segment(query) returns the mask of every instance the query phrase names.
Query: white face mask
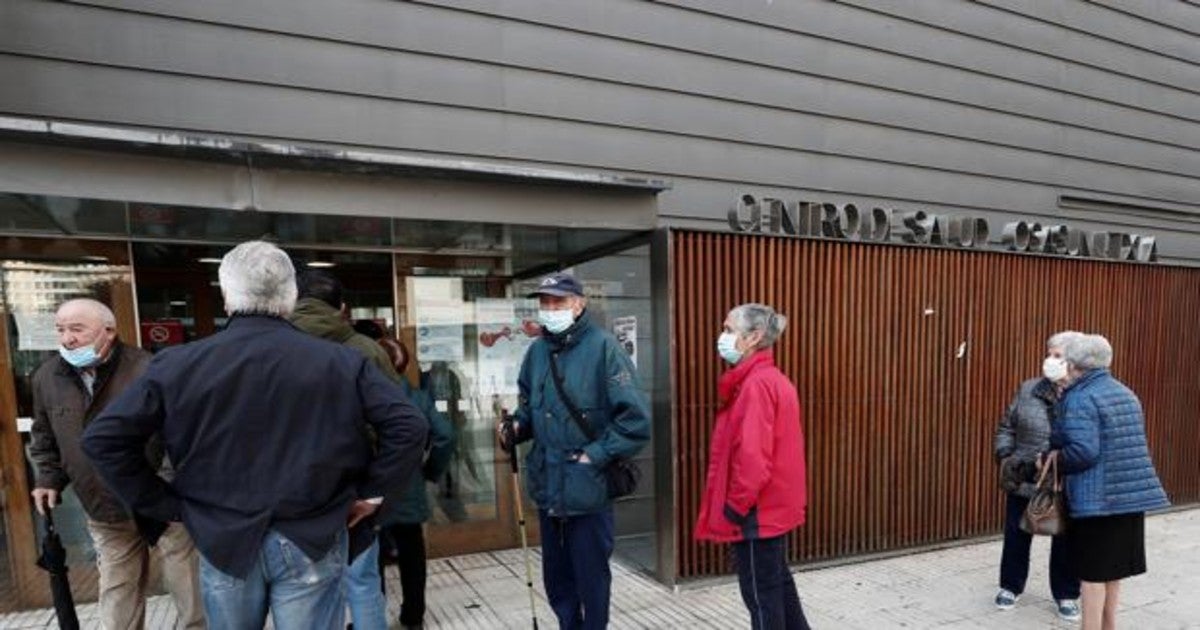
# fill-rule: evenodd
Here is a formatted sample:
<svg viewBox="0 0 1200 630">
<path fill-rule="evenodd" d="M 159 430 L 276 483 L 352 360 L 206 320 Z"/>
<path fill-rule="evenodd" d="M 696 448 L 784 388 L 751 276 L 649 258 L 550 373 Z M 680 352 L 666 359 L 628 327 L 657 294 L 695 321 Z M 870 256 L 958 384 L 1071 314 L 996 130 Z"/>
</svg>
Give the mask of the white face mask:
<svg viewBox="0 0 1200 630">
<path fill-rule="evenodd" d="M 84 368 L 93 366 L 99 362 L 99 357 L 94 346 L 91 343 L 74 349 L 69 349 L 61 345 L 58 349 L 60 356 L 75 368 Z"/>
<path fill-rule="evenodd" d="M 1043 375 L 1052 382 L 1059 382 L 1066 378 L 1068 374 L 1068 369 L 1067 362 L 1063 359 L 1051 356 L 1046 358 L 1043 363 Z"/>
<path fill-rule="evenodd" d="M 539 323 L 552 334 L 561 334 L 570 328 L 575 323 L 575 316 L 572 310 L 568 309 L 556 310 L 549 310 L 541 309 L 538 313 Z"/>
<path fill-rule="evenodd" d="M 743 352 L 737 350 L 736 345 L 738 337 L 735 333 L 723 332 L 719 337 L 717 343 L 717 350 L 722 359 L 731 364 L 735 365 L 740 361 L 743 356 Z"/>
</svg>

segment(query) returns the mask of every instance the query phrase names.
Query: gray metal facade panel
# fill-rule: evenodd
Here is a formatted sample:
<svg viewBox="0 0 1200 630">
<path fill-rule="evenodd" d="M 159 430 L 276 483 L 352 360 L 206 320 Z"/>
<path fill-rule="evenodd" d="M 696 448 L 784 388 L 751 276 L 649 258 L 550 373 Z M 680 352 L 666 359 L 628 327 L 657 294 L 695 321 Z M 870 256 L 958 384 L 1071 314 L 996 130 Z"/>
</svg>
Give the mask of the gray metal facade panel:
<svg viewBox="0 0 1200 630">
<path fill-rule="evenodd" d="M 252 182 L 246 165 L 204 160 L 195 160 L 0 140 L 0 191 L 53 196 L 142 202 L 240 210 L 253 206 L 279 212 L 429 219 L 434 216 L 442 220 L 643 231 L 657 227 L 658 220 L 656 198 L 644 190 L 589 188 L 585 195 L 575 186 L 528 183 L 432 178 L 417 175 L 361 174 L 257 167 Z"/>
<path fill-rule="evenodd" d="M 1198 6 L 1196 0 L 1165 1 L 1161 0 L 1086 0 L 1091 4 L 1106 8 L 1115 13 L 1119 13 L 1126 17 L 1135 17 L 1150 23 L 1194 36 L 1200 36 L 1200 14 L 1197 10 Z"/>
<path fill-rule="evenodd" d="M 1042 50 L 1027 47 L 1031 22 L 1017 18 L 1001 19 L 1003 14 L 981 15 L 981 8 L 958 2 L 950 11 L 945 3 L 906 3 L 893 0 L 850 0 L 812 5 L 805 3 L 730 3 L 719 0 L 664 0 L 670 4 L 700 10 L 783 31 L 835 39 L 875 49 L 881 53 L 901 55 L 985 75 L 1069 92 L 1196 120 L 1198 116 L 1193 100 L 1200 85 L 1195 66 L 1169 59 L 1154 58 L 1137 49 L 1124 49 L 1122 61 L 1104 63 L 1104 53 L 1087 50 L 1104 41 L 1087 40 L 1092 46 L 1072 46 L 1068 55 L 1058 56 L 1043 34 L 1036 46 Z M 1142 88 L 1153 79 L 1160 89 L 1148 94 Z"/>
<path fill-rule="evenodd" d="M 515 159 L 530 154 L 557 164 L 578 164 L 594 168 L 691 175 L 777 186 L 795 185 L 818 174 L 829 189 L 920 199 L 945 188 L 950 203 L 986 203 L 977 189 L 1004 195 L 987 203 L 1001 203 L 1023 184 L 1063 185 L 1186 203 L 1190 179 L 1109 167 L 1104 187 L 1089 187 L 1088 173 L 1102 166 L 1047 160 L 1039 166 L 1055 172 L 1051 182 L 1038 181 L 1039 173 L 1017 159 L 988 170 L 987 156 L 976 151 L 960 165 L 946 159 L 954 154 L 935 155 L 937 147 L 909 146 L 890 163 L 865 151 L 861 157 L 827 149 L 825 153 L 780 146 L 755 145 L 621 128 L 600 129 L 598 125 L 508 114 L 498 118 L 493 113 L 406 102 L 381 100 L 258 85 L 247 85 L 103 67 L 79 74 L 76 64 L 0 56 L 0 76 L 15 88 L 8 105 L 28 114 L 44 99 L 54 105 L 37 111 L 72 120 L 106 108 L 116 113 L 130 96 L 159 106 L 135 119 L 121 118 L 114 122 L 147 124 L 166 129 L 189 127 L 210 132 L 296 138 L 312 142 L 384 143 L 388 146 L 411 146 L 444 153 Z M 842 138 L 835 121 L 815 132 L 834 139 Z M 39 77 L 39 82 L 22 83 L 22 78 Z M 861 143 L 869 147 L 869 135 Z"/>
<path fill-rule="evenodd" d="M 108 111 L 112 122 L 245 135 L 290 138 L 306 141 L 419 148 L 442 153 L 516 159 L 530 155 L 551 163 L 738 181 L 768 186 L 792 186 L 804 181 L 819 181 L 832 190 L 858 191 L 862 194 L 1005 207 L 1015 194 L 1038 182 L 958 169 L 913 166 L 919 159 L 884 163 L 877 157 L 853 157 L 837 152 L 824 153 L 690 137 L 511 114 L 503 115 L 427 104 L 352 97 L 343 95 L 102 67 L 80 72 L 77 64 L 0 55 L 0 82 L 13 87 L 2 105 L 6 110 L 71 119 L 85 118 L 97 111 Z M 1185 204 L 1190 193 L 1189 179 L 1127 169 L 1110 173 L 1108 180 L 1088 187 L 1087 165 L 1061 164 L 1055 175 L 1060 184 Z M 155 103 L 154 107 L 128 116 L 122 108 L 130 102 Z"/>
<path fill-rule="evenodd" d="M 770 187 L 748 182 L 729 182 L 706 180 L 673 179 L 674 188 L 660 195 L 660 217 L 669 225 L 696 227 L 695 220 L 700 220 L 717 229 L 727 229 L 726 216 L 734 194 L 747 193 L 760 197 L 773 197 L 792 202 L 796 201 L 854 203 L 859 209 L 878 207 L 893 209 L 897 213 L 920 210 L 933 214 L 980 217 L 987 218 L 995 230 L 1008 221 L 1025 220 L 1030 222 L 1063 223 L 1089 230 L 1111 230 L 1158 235 L 1164 239 L 1170 233 L 1183 240 L 1171 240 L 1172 246 L 1190 247 L 1190 250 L 1171 249 L 1175 255 L 1188 250 L 1200 260 L 1200 216 L 1175 213 L 1186 212 L 1185 206 L 1162 206 L 1167 212 L 1157 215 L 1118 213 L 1058 206 L 1059 197 L 1064 195 L 1099 196 L 1087 191 L 1044 186 L 1016 186 L 1006 189 L 1003 197 L 984 194 L 974 201 L 966 194 L 950 202 L 931 200 L 936 194 L 920 198 L 907 198 L 873 194 L 871 190 L 835 190 L 806 186 L 803 181 L 793 186 Z M 1137 201 L 1104 196 L 1101 198 L 1132 203 Z"/>
<path fill-rule="evenodd" d="M 1065 26 L 1028 18 L 1021 19 L 1011 15 L 1006 16 L 996 8 L 976 3 L 963 3 L 953 11 L 946 11 L 932 3 L 915 3 L 896 0 L 839 0 L 846 3 L 887 16 L 908 21 L 957 35 L 983 40 L 997 46 L 1016 49 L 1016 54 L 1025 59 L 1034 54 L 1031 65 L 1037 65 L 1048 57 L 1064 62 L 1062 69 L 1068 72 L 1084 71 L 1077 77 L 1090 84 L 1097 70 L 1133 79 L 1137 82 L 1151 82 L 1193 94 L 1200 90 L 1200 66 L 1194 61 L 1180 59 L 1072 30 Z M 1013 57 L 1014 50 L 996 50 L 1002 53 L 1006 64 L 1022 65 L 1022 59 Z"/>
<path fill-rule="evenodd" d="M 431 1 L 427 3 L 467 8 L 487 15 L 518 18 L 529 23 L 617 38 L 627 45 L 632 42 L 690 51 L 717 57 L 954 100 L 982 92 L 988 99 L 971 101 L 983 107 L 1015 108 L 1018 113 L 1031 113 L 1046 102 L 1066 98 L 1068 107 L 1087 103 L 1116 105 L 1117 118 L 1129 117 L 1128 108 L 1197 120 L 1190 93 L 1172 89 L 1145 95 L 1140 83 L 1112 74 L 1086 76 L 1104 80 L 1082 81 L 1050 57 L 1031 55 L 1013 59 L 1023 51 L 868 12 L 836 2 L 727 3 L 720 0 L 593 3 L 597 6 L 584 15 L 577 3 L 545 3 L 538 0 L 511 0 L 499 3 L 486 0 Z M 958 3 L 944 2 L 941 8 L 958 7 Z M 1063 119 L 1078 115 L 1068 108 Z M 1106 94 L 1121 100 L 1106 100 Z M 691 7 L 708 8 L 706 13 Z"/>
<path fill-rule="evenodd" d="M 1159 54 L 1200 64 L 1200 50 L 1197 46 L 1193 34 L 1173 28 L 1127 28 L 1128 17 L 1115 19 L 1111 12 L 1098 9 L 1096 4 L 1081 2 L 1046 2 L 1042 0 L 975 0 L 975 2 L 1069 29 L 1086 36 L 1100 37 Z M 1178 6 L 1182 3 L 1167 3 L 1153 0 L 1146 5 L 1157 7 L 1164 7 L 1173 4 Z M 1188 10 L 1192 15 L 1198 11 Z M 1127 6 L 1133 3 L 1124 2 Z"/>
<path fill-rule="evenodd" d="M 586 12 L 579 2 L 504 2 L 512 18 L 434 7 L 412 2 L 375 3 L 347 1 L 334 7 L 318 0 L 294 0 L 294 11 L 270 10 L 276 0 L 218 1 L 177 5 L 151 0 L 91 0 L 90 4 L 105 4 L 162 15 L 185 14 L 192 19 L 389 50 L 415 51 L 446 58 L 473 59 L 497 64 L 740 100 L 754 99 L 762 88 L 728 89 L 736 76 L 757 67 L 781 71 L 775 83 L 814 77 L 834 83 L 877 87 L 885 94 L 882 103 L 896 93 L 995 111 L 1186 147 L 1200 146 L 1200 125 L 1180 125 L 1175 118 L 1121 105 L 906 57 L 862 48 L 855 41 L 807 37 L 751 24 L 719 20 L 704 14 L 637 0 L 588 3 Z M 247 55 L 235 65 L 254 64 L 257 60 Z M 466 6 L 494 4 L 459 2 Z M 817 85 L 818 93 L 831 87 Z"/>
<path fill-rule="evenodd" d="M 786 82 L 787 72 L 756 67 L 728 74 L 733 84 L 716 97 L 475 62 L 227 27 L 95 10 L 89 24 L 113 35 L 101 41 L 62 38 L 64 18 L 81 14 L 78 8 L 54 3 L 38 3 L 12 21 L 13 35 L 1 47 L 15 53 L 207 77 L 418 102 L 451 103 L 458 106 L 594 122 L 682 134 L 821 151 L 839 139 L 811 141 L 813 132 L 823 137 L 826 126 L 858 131 L 871 137 L 866 145 L 850 142 L 838 149 L 850 155 L 873 155 L 885 160 L 897 160 L 885 150 L 919 151 L 922 144 L 935 147 L 934 154 L 950 155 L 964 139 L 1002 145 L 982 155 L 1002 161 L 1006 152 L 1031 166 L 1047 154 L 1079 157 L 1192 176 L 1200 174 L 1200 154 L 1194 151 L 1077 128 L 1062 129 L 1050 123 L 905 95 L 891 95 L 874 88 L 808 77 Z M 212 55 L 193 55 L 197 46 L 213 47 Z M 753 100 L 728 100 L 739 94 L 755 94 Z M 1011 152 L 1008 147 L 1031 149 L 1037 154 Z M 237 63 L 243 57 L 256 63 Z"/>
<path fill-rule="evenodd" d="M 828 201 L 893 200 L 915 206 L 1023 215 L 1055 215 L 1058 195 L 1082 193 L 1200 213 L 1200 64 L 1200 36 L 1176 20 L 1178 10 L 1132 1 L 1118 11 L 1096 3 L 989 0 L 980 3 L 808 2 L 458 0 L 437 2 L 222 0 L 180 4 L 163 0 L 87 0 L 67 4 L 9 0 L 0 9 L 0 113 L 457 155 L 648 174 L 678 181 L 659 206 L 665 218 L 721 220 L 735 193 L 768 191 L 791 198 L 818 192 Z M 1197 235 L 1181 228 L 1167 255 L 1200 258 Z"/>
<path fill-rule="evenodd" d="M 1088 130 L 1070 128 L 1059 134 L 1050 123 L 958 106 L 946 107 L 941 117 L 931 118 L 927 100 L 901 94 L 892 100 L 877 90 L 820 80 L 825 86 L 876 92 L 875 98 L 845 98 L 840 102 L 865 104 L 853 118 L 838 113 L 832 98 L 805 111 L 584 78 L 399 51 L 382 51 L 362 46 L 98 10 L 90 23 L 113 36 L 98 42 L 61 38 L 63 16 L 79 15 L 78 9 L 54 3 L 42 3 L 15 18 L 13 37 L 4 42 L 2 49 L 20 54 L 182 74 L 415 102 L 450 103 L 464 107 L 591 122 L 747 143 L 823 152 L 834 146 L 837 153 L 890 161 L 907 161 L 941 168 L 958 167 L 1023 179 L 1035 179 L 1061 156 L 1155 170 L 1192 177 L 1200 175 L 1200 152 L 1128 139 Z M 745 89 L 758 95 L 777 85 L 788 91 L 773 100 L 782 104 L 818 91 L 762 77 L 746 82 Z M 984 163 L 969 169 L 958 156 L 976 154 Z M 205 43 L 216 50 L 213 55 L 196 55 L 191 51 Z M 781 74 L 754 67 L 749 74 Z M 979 152 L 978 142 L 999 145 Z M 1010 119 L 1003 130 L 992 118 Z M 254 64 L 236 64 L 240 57 L 256 60 Z"/>
</svg>

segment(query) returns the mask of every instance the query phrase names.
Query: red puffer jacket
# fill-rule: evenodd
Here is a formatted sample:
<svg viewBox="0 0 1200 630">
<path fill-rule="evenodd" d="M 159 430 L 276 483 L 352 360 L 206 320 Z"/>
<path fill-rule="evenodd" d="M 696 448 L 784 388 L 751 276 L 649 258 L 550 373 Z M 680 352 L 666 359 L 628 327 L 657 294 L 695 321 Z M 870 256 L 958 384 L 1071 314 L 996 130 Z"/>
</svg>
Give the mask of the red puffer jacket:
<svg viewBox="0 0 1200 630">
<path fill-rule="evenodd" d="M 719 387 L 721 401 L 711 442 L 705 491 L 694 535 L 697 540 L 731 542 L 780 536 L 804 523 L 807 500 L 805 454 L 801 410 L 795 387 L 775 365 L 772 350 L 761 350 L 747 357 L 721 377 Z"/>
</svg>

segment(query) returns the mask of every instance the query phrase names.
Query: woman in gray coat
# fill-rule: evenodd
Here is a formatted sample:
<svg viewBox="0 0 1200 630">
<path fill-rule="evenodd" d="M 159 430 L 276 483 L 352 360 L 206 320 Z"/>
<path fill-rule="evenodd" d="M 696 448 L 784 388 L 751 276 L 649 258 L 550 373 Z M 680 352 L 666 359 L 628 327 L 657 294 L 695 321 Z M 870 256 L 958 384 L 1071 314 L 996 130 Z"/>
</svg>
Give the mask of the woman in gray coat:
<svg viewBox="0 0 1200 630">
<path fill-rule="evenodd" d="M 1043 376 L 1023 382 L 999 423 L 994 442 L 994 453 L 1000 464 L 1001 487 L 1007 492 L 1006 514 L 1000 572 L 1000 589 L 995 598 L 996 607 L 1005 610 L 1013 608 L 1024 589 L 1029 571 L 1029 561 L 1032 536 L 1019 528 L 1021 517 L 1035 490 L 1038 456 L 1048 450 L 1054 408 L 1067 378 L 1066 364 L 1063 360 L 1063 350 L 1069 341 L 1082 333 L 1068 331 L 1056 334 L 1047 341 L 1047 356 L 1043 364 Z M 1058 615 L 1064 619 L 1074 621 L 1081 617 L 1078 601 L 1080 594 L 1080 581 L 1075 577 L 1064 536 L 1052 538 L 1050 558 L 1050 583 Z"/>
</svg>

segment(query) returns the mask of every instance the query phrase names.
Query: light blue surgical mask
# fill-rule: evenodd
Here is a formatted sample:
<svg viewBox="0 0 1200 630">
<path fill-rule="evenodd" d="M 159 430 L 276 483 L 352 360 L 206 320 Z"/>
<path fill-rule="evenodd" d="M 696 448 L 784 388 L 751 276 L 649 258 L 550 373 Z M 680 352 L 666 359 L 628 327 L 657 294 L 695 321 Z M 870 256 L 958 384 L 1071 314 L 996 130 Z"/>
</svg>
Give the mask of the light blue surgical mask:
<svg viewBox="0 0 1200 630">
<path fill-rule="evenodd" d="M 92 366 L 98 362 L 99 358 L 93 345 L 89 344 L 73 349 L 69 349 L 60 345 L 58 350 L 61 357 L 74 367 L 80 369 Z"/>
<path fill-rule="evenodd" d="M 717 350 L 722 359 L 735 366 L 743 357 L 743 353 L 736 348 L 736 344 L 738 336 L 733 333 L 725 332 L 720 335 L 717 342 Z"/>
<path fill-rule="evenodd" d="M 547 310 L 543 309 L 538 311 L 538 320 L 542 327 L 552 334 L 561 334 L 570 328 L 575 323 L 575 316 L 572 310 L 568 309 L 556 310 Z"/>
</svg>

